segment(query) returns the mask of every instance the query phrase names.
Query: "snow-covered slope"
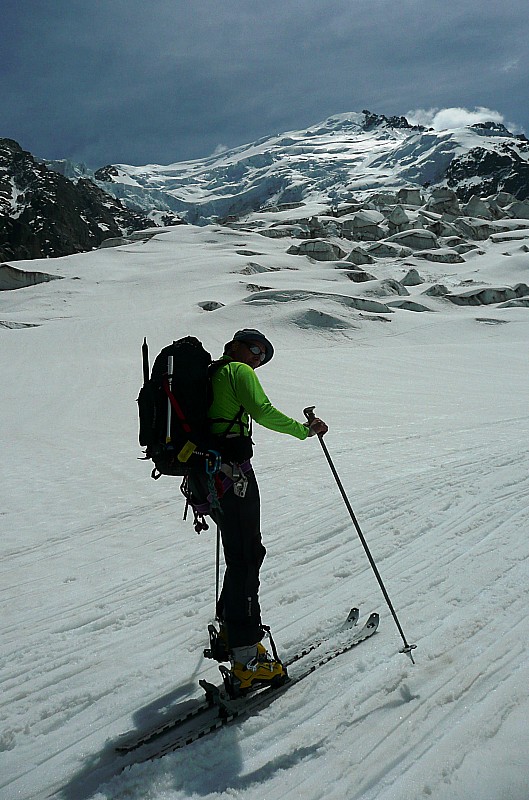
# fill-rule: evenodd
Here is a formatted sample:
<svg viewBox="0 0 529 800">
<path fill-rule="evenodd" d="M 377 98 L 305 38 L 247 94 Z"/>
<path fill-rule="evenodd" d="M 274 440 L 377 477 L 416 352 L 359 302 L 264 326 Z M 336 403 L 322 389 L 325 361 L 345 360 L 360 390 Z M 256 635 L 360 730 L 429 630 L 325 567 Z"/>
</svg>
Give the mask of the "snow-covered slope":
<svg viewBox="0 0 529 800">
<path fill-rule="evenodd" d="M 191 797 L 362 800 L 527 800 L 529 688 L 527 602 L 529 505 L 528 400 L 529 311 L 524 286 L 529 283 L 529 232 L 523 220 L 506 220 L 475 245 L 442 261 L 408 247 L 404 255 L 373 253 L 360 281 L 356 264 L 339 256 L 324 262 L 295 251 L 305 240 L 262 235 L 278 214 L 246 219 L 244 228 L 184 225 L 128 245 L 59 259 L 16 263 L 19 268 L 63 278 L 0 293 L 2 364 L 0 563 L 3 616 L 0 673 L 0 797 L 4 800 L 42 798 L 57 790 L 65 800 L 183 800 Z M 316 440 L 302 442 L 255 427 L 256 458 L 263 503 L 262 529 L 268 552 L 262 571 L 262 606 L 284 656 L 358 604 L 364 613 L 380 610 L 381 627 L 374 638 L 322 669 L 257 716 L 154 763 L 123 771 L 112 748 L 124 733 L 138 731 L 198 695 L 197 679 L 216 677 L 216 666 L 201 657 L 214 604 L 215 532 L 195 535 L 189 520 L 184 524 L 178 480 L 152 481 L 137 444 L 136 396 L 141 382 L 140 344 L 146 334 L 153 354 L 174 338 L 193 333 L 215 354 L 242 325 L 262 328 L 276 345 L 276 357 L 258 373 L 274 404 L 301 420 L 303 407 L 312 404 L 331 427 L 325 439 L 409 639 L 418 644 L 415 666 L 398 652 L 401 642 Z M 326 242 L 347 249 L 360 246 L 335 232 Z"/>
<path fill-rule="evenodd" d="M 201 224 L 211 219 L 243 214 L 270 204 L 286 204 L 306 201 L 316 196 L 329 203 L 348 202 L 374 190 L 395 191 L 405 186 L 448 186 L 456 191 L 462 200 L 468 200 L 471 194 L 491 194 L 505 189 L 523 200 L 529 193 L 529 144 L 525 138 L 514 136 L 501 125 L 489 123 L 451 130 L 437 131 L 409 125 L 404 117 L 388 118 L 366 112 L 336 115 L 305 130 L 287 132 L 202 159 L 165 166 L 151 165 L 135 167 L 121 164 L 103 168 L 95 173 L 100 185 L 126 202 L 147 210 L 154 208 L 179 212 L 190 222 Z"/>
</svg>

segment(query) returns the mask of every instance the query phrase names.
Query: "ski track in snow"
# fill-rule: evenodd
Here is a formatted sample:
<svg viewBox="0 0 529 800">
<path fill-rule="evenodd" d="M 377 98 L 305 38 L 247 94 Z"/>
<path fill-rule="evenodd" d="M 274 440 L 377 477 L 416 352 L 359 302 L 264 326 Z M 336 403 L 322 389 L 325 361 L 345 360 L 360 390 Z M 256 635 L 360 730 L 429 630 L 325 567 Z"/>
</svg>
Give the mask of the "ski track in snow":
<svg viewBox="0 0 529 800">
<path fill-rule="evenodd" d="M 65 279 L 29 289 L 9 302 L 23 314 L 47 312 L 54 319 L 35 329 L 3 331 L 2 337 L 13 349 L 6 365 L 9 437 L 0 521 L 5 525 L 0 573 L 3 614 L 0 672 L 0 800 L 40 799 L 63 787 L 60 800 L 183 799 L 195 796 L 321 800 L 527 800 L 528 626 L 527 619 L 529 491 L 527 344 L 520 309 L 506 311 L 514 325 L 477 326 L 471 312 L 453 308 L 430 321 L 398 311 L 389 331 L 366 321 L 348 337 L 293 331 L 284 307 L 240 307 L 239 256 L 226 255 L 227 242 L 241 247 L 241 235 L 229 231 L 204 262 L 208 233 L 190 228 L 141 246 L 72 258 L 72 265 L 88 264 L 95 275 L 72 295 Z M 377 609 L 382 619 L 376 636 L 321 669 L 254 716 L 155 762 L 134 766 L 112 777 L 123 763 L 112 752 L 121 735 L 141 730 L 199 694 L 197 678 L 217 679 L 216 665 L 201 658 L 214 601 L 215 530 L 196 536 L 189 521 L 181 523 L 183 503 L 176 480 L 150 481 L 148 464 L 129 464 L 138 453 L 124 444 L 137 428 L 133 398 L 140 380 L 139 354 L 128 341 L 139 341 L 174 279 L 174 247 L 179 241 L 199 274 L 185 273 L 182 306 L 210 297 L 209 283 L 229 305 L 211 316 L 184 315 L 182 335 L 203 325 L 218 342 L 250 318 L 257 327 L 270 325 L 277 348 L 277 367 L 262 378 L 273 399 L 290 414 L 313 400 L 332 427 L 325 439 L 409 641 L 417 644 L 415 666 L 397 650 L 403 645 L 317 441 L 298 443 L 259 431 L 255 463 L 263 498 L 263 533 L 268 552 L 262 571 L 262 611 L 285 658 L 358 605 L 363 617 Z M 138 359 L 109 402 L 115 366 L 105 355 L 112 334 L 120 367 Z M 144 260 L 152 267 L 151 283 L 120 296 L 119 276 L 140 281 Z M 155 335 L 164 343 L 175 312 L 168 299 Z M 28 340 L 36 346 L 35 373 L 19 375 Z M 89 359 L 77 385 L 64 380 L 81 353 Z M 36 405 L 30 393 L 35 377 L 46 398 Z M 94 324 L 93 292 L 108 330 Z M 59 340 L 66 353 L 65 363 L 54 361 Z M 65 301 L 72 320 L 56 321 Z M 116 269 L 112 282 L 104 283 L 109 264 Z M 129 324 L 131 307 L 142 318 Z M 269 240 L 260 249 L 285 247 Z M 245 245 L 255 247 L 254 237 L 244 234 Z M 215 278 L 203 278 L 205 262 Z"/>
<path fill-rule="evenodd" d="M 443 463 L 405 481 L 399 476 L 359 495 L 357 517 L 369 521 L 362 526 L 396 608 L 401 610 L 405 631 L 413 620 L 413 639 L 419 646 L 415 668 L 396 653 L 397 633 L 380 597 L 373 593 L 373 577 L 339 497 L 330 497 L 309 511 L 296 514 L 297 537 L 285 545 L 281 557 L 269 555 L 263 572 L 264 604 L 275 610 L 274 629 L 287 657 L 297 649 L 301 631 L 314 635 L 324 630 L 320 613 L 311 601 L 311 584 L 328 599 L 349 597 L 344 581 L 351 586 L 351 602 L 363 593 L 382 611 L 381 636 L 319 673 L 326 686 L 320 697 L 310 694 L 312 677 L 304 687 L 297 687 L 255 719 L 243 723 L 238 734 L 230 730 L 216 734 L 220 743 L 198 743 L 192 747 L 224 750 L 226 738 L 245 736 L 245 749 L 262 736 L 262 727 L 270 724 L 274 739 L 291 742 L 292 752 L 283 761 L 279 773 L 286 768 L 305 771 L 304 762 L 332 758 L 335 788 L 328 796 L 356 798 L 392 798 L 393 770 L 415 787 L 422 781 L 424 787 L 413 796 L 438 797 L 468 753 L 463 744 L 471 738 L 475 750 L 496 734 L 519 700 L 515 689 L 529 677 L 527 667 L 511 667 L 528 643 L 524 606 L 519 587 L 527 584 L 528 543 L 517 535 L 529 523 L 529 461 L 522 447 L 516 455 L 481 453 L 479 446 L 448 467 Z M 196 584 L 203 552 L 187 565 L 189 580 L 175 582 L 173 563 L 163 575 L 134 577 L 99 597 L 97 614 L 89 601 L 36 620 L 35 631 L 23 649 L 14 648 L 3 663 L 11 678 L 4 683 L 3 704 L 19 707 L 21 732 L 37 731 L 44 738 L 90 707 L 124 688 L 126 680 L 117 678 L 105 691 L 71 690 L 72 678 L 80 685 L 97 665 L 97 651 L 129 627 L 146 623 L 160 613 L 170 612 L 174 605 L 192 603 L 199 593 Z M 167 650 L 194 652 L 200 647 L 208 602 L 203 600 L 188 614 L 202 618 L 190 637 L 178 635 L 176 622 L 166 639 Z M 102 535 L 100 526 L 88 526 L 75 533 L 78 551 L 87 553 L 85 567 L 92 571 L 100 559 L 90 560 Z M 137 508 L 132 525 L 119 514 L 105 521 L 106 530 L 127 527 L 128 534 L 142 528 L 144 516 Z M 288 797 L 319 797 L 321 789 L 310 777 L 315 764 Z M 272 553 L 285 525 L 281 517 L 268 520 L 267 531 Z M 437 768 L 437 755 L 429 751 L 442 745 L 445 735 L 451 740 L 442 771 Z M 436 596 L 435 614 L 422 619 L 420 598 Z M 453 749 L 453 713 L 456 709 L 462 749 Z M 303 590 L 284 592 L 298 572 L 304 573 Z M 167 769 L 179 772 L 184 755 L 166 756 Z M 47 543 L 38 559 L 57 557 Z M 284 608 L 289 609 L 293 623 L 281 626 Z M 494 698 L 511 694 L 510 684 L 514 686 L 509 704 Z M 430 771 L 425 768 L 429 755 L 436 762 Z M 50 636 L 53 640 L 53 664 L 50 670 Z M 387 760 L 398 741 L 398 755 Z M 291 730 L 291 720 L 296 719 L 296 737 Z M 107 721 L 103 716 L 98 723 L 103 730 Z M 309 734 L 318 733 L 316 746 Z M 269 780 L 281 780 L 270 771 Z M 141 577 L 154 581 L 147 587 Z M 376 545 L 380 535 L 386 546 Z"/>
</svg>

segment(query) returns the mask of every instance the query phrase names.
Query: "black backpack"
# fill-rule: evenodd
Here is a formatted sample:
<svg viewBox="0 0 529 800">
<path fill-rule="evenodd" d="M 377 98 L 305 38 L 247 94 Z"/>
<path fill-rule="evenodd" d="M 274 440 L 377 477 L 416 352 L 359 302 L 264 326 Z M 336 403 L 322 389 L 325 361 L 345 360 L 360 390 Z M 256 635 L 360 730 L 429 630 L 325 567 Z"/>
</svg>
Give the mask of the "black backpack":
<svg viewBox="0 0 529 800">
<path fill-rule="evenodd" d="M 218 470 L 220 456 L 216 451 L 208 448 L 209 432 L 207 413 L 212 398 L 210 376 L 215 363 L 200 341 L 190 336 L 178 340 L 163 349 L 156 358 L 149 377 L 148 345 L 145 338 L 142 346 L 144 383 L 137 398 L 139 414 L 139 444 L 145 448 L 145 458 L 155 462 L 151 477 L 158 479 L 161 475 L 184 476 L 193 468 L 214 472 Z"/>
</svg>

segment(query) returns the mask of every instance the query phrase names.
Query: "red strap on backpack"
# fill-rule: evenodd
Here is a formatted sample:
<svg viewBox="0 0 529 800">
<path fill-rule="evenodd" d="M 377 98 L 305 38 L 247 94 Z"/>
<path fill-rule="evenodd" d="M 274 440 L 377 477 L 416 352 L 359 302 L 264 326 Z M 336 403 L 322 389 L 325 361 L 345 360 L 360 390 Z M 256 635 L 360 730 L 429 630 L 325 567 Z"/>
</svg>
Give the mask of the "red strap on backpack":
<svg viewBox="0 0 529 800">
<path fill-rule="evenodd" d="M 184 414 L 178 402 L 172 393 L 169 388 L 169 384 L 167 376 L 164 376 L 162 383 L 163 388 L 172 406 L 182 425 L 183 430 L 187 433 L 192 433 L 191 428 L 187 422 Z"/>
</svg>

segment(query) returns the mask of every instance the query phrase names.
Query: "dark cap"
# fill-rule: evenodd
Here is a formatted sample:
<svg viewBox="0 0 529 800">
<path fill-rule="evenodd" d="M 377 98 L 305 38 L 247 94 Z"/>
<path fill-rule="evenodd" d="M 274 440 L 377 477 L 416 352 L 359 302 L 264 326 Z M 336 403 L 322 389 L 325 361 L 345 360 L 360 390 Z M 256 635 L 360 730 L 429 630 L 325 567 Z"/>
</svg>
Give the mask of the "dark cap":
<svg viewBox="0 0 529 800">
<path fill-rule="evenodd" d="M 272 359 L 274 353 L 274 349 L 270 341 L 259 331 L 255 329 L 243 329 L 236 332 L 233 337 L 232 341 L 241 341 L 246 343 L 253 342 L 257 342 L 263 346 L 265 350 L 265 360 L 261 363 L 266 364 Z"/>
</svg>

